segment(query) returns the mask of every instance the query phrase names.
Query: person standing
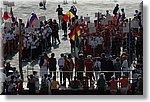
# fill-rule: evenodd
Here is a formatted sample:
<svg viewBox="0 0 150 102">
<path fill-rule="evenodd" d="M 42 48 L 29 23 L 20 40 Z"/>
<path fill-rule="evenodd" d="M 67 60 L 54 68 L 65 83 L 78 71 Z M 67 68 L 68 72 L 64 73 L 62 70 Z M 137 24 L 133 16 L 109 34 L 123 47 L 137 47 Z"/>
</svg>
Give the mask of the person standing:
<svg viewBox="0 0 150 102">
<path fill-rule="evenodd" d="M 98 71 L 101 71 L 101 65 L 100 58 L 97 58 L 95 64 L 94 63 L 95 75 L 96 80 L 97 82 L 98 78 L 100 72 Z"/>
<path fill-rule="evenodd" d="M 40 70 L 40 76 L 43 77 L 44 77 L 44 74 L 48 74 L 48 68 L 49 62 L 49 58 L 45 52 L 42 57 L 40 59 L 40 64 L 39 62 Z"/>
<path fill-rule="evenodd" d="M 67 37 L 67 22 L 64 20 L 62 20 L 62 30 L 64 31 L 64 35 L 62 36 Z"/>
<path fill-rule="evenodd" d="M 46 9 L 45 4 L 46 6 L 46 0 L 43 0 L 43 9 Z"/>
<path fill-rule="evenodd" d="M 61 25 L 61 23 L 63 16 L 63 8 L 60 7 L 60 5 L 58 5 L 58 9 L 57 7 L 56 12 L 58 12 L 59 25 Z"/>
<path fill-rule="evenodd" d="M 124 74 L 128 77 L 128 62 L 126 56 L 124 55 L 125 56 L 121 56 L 123 57 L 122 70 Z"/>
<path fill-rule="evenodd" d="M 110 86 L 110 91 L 111 95 L 116 95 L 117 91 L 118 87 L 117 89 L 117 85 L 118 81 L 114 79 L 116 78 L 113 76 L 112 75 L 110 82 L 109 80 Z"/>
<path fill-rule="evenodd" d="M 120 71 L 120 72 L 115 72 L 115 75 L 116 79 L 120 78 L 121 76 L 121 64 L 120 60 L 117 56 L 115 63 L 114 64 L 114 70 L 116 71 Z"/>
<path fill-rule="evenodd" d="M 57 42 L 56 43 L 56 39 L 60 45 L 61 42 L 60 41 L 58 31 L 59 33 L 59 28 L 58 24 L 56 20 L 53 20 L 53 30 L 54 42 L 55 46 Z"/>
<path fill-rule="evenodd" d="M 70 63 L 70 69 L 71 73 L 70 71 L 70 77 L 72 81 L 73 76 L 74 64 L 71 54 L 68 54 L 68 59 Z"/>
<path fill-rule="evenodd" d="M 84 63 L 86 70 L 86 76 L 90 79 L 90 83 L 92 86 L 92 77 L 94 77 L 93 72 L 94 66 L 94 64 L 92 60 L 91 59 L 91 55 L 88 55 L 87 57 L 87 61 L 86 59 Z M 95 79 L 96 78 L 94 78 L 94 79 Z"/>
<path fill-rule="evenodd" d="M 113 11 L 113 14 L 116 16 L 119 9 L 119 4 L 116 4 L 116 6 Z"/>
<path fill-rule="evenodd" d="M 62 84 L 62 76 L 63 72 L 62 72 L 64 69 L 64 62 L 65 62 L 64 58 L 64 54 L 59 55 L 62 56 L 58 59 L 58 63 L 60 74 L 60 84 Z"/>
<path fill-rule="evenodd" d="M 105 77 L 104 73 L 101 73 L 98 80 L 97 79 L 97 84 L 98 92 L 100 95 L 104 95 L 105 94 L 106 84 L 107 86 Z"/>
<path fill-rule="evenodd" d="M 56 75 L 56 64 L 57 62 L 55 57 L 54 59 L 55 55 L 53 52 L 51 55 L 51 58 L 49 58 L 49 69 L 51 77 L 52 75 L 52 71 L 54 75 L 55 77 Z"/>
<path fill-rule="evenodd" d="M 81 81 L 82 82 L 83 81 L 83 77 L 84 67 L 84 61 L 83 54 L 79 54 L 79 64 L 78 62 L 79 66 L 79 67 L 77 71 L 77 79 Z M 78 72 L 79 71 L 81 72 Z"/>
</svg>

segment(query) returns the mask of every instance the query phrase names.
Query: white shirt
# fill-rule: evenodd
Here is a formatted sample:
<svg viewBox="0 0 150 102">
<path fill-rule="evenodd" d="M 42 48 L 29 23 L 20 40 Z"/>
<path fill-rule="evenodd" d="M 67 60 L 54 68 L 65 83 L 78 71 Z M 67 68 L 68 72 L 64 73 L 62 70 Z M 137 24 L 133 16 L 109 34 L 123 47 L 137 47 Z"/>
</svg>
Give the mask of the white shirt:
<svg viewBox="0 0 150 102">
<path fill-rule="evenodd" d="M 95 67 L 99 68 L 100 71 L 101 69 L 101 62 L 100 61 L 96 61 L 94 65 Z"/>
<path fill-rule="evenodd" d="M 96 37 L 96 41 L 97 41 L 99 45 L 102 45 L 104 40 L 102 36 L 100 37 Z"/>
<path fill-rule="evenodd" d="M 64 57 L 62 57 L 58 59 L 58 66 L 64 66 L 64 61 L 65 63 Z"/>
<path fill-rule="evenodd" d="M 126 60 L 124 60 L 122 64 L 122 67 L 123 71 L 127 71 L 128 69 L 128 61 Z"/>
</svg>

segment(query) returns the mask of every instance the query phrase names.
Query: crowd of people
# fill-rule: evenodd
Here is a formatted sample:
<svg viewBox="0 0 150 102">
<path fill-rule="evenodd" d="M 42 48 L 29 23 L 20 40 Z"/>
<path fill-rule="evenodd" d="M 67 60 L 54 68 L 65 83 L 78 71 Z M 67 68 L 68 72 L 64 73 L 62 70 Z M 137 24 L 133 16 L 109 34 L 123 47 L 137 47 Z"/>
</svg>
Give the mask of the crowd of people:
<svg viewBox="0 0 150 102">
<path fill-rule="evenodd" d="M 142 19 L 141 12 L 135 11 L 134 19 L 138 20 L 138 28 L 133 27 L 127 32 L 123 32 L 124 25 L 130 23 L 126 17 L 124 8 L 121 9 L 121 13 L 118 13 L 119 5 L 117 4 L 113 11 L 113 20 L 108 21 L 108 24 L 102 24 L 101 22 L 107 19 L 107 16 L 112 16 L 107 9 L 106 13 L 96 20 L 94 22 L 96 28 L 96 32 L 90 33 L 88 26 L 89 21 L 85 21 L 82 17 L 79 20 L 77 14 L 77 10 L 74 5 L 70 8 L 75 12 L 73 18 L 69 19 L 68 24 L 64 18 L 63 10 L 59 4 L 56 11 L 58 14 L 59 24 L 54 20 L 50 19 L 41 23 L 39 29 L 34 29 L 34 31 L 29 32 L 25 26 L 25 24 L 22 24 L 22 40 L 23 44 L 22 47 L 23 55 L 23 60 L 30 60 L 27 58 L 31 58 L 31 60 L 35 60 L 41 55 L 39 63 L 40 70 L 39 71 L 39 76 L 35 70 L 32 74 L 28 76 L 28 82 L 27 86 L 30 94 L 53 94 L 62 86 L 66 86 L 67 81 L 68 79 L 68 86 L 73 89 L 77 89 L 81 87 L 87 90 L 91 87 L 94 87 L 98 89 L 98 94 L 118 94 L 120 90 L 120 94 L 143 94 L 143 34 Z M 76 65 L 73 57 L 75 50 L 75 42 L 70 37 L 71 50 L 71 54 L 60 54 L 60 58 L 58 59 L 55 58 L 55 53 L 51 53 L 50 58 L 45 51 L 51 50 L 51 47 L 61 43 L 59 37 L 58 33 L 60 29 L 64 30 L 64 36 L 67 37 L 67 31 L 69 28 L 70 32 L 69 36 L 73 32 L 76 25 L 80 25 L 81 34 L 79 38 L 81 48 L 78 54 L 79 59 L 78 63 L 78 67 L 76 70 Z M 4 40 L 4 52 L 8 55 L 12 53 L 17 47 L 18 42 L 18 38 L 17 31 L 18 23 L 16 20 L 9 29 L 4 28 L 4 32 L 3 36 Z M 4 72 L 8 78 L 9 76 L 11 80 L 6 80 L 6 89 L 9 95 L 10 93 L 10 89 L 12 90 L 13 83 L 18 83 L 16 84 L 22 86 L 22 80 L 20 80 L 20 75 L 16 76 L 15 77 L 14 72 L 16 75 L 16 70 L 13 70 L 13 74 L 8 71 L 14 69 L 10 67 L 10 63 L 5 67 Z M 134 71 L 130 66 L 134 64 L 136 65 Z M 57 64 L 59 68 L 59 74 L 55 73 L 57 72 Z M 111 93 L 105 93 L 109 89 Z M 58 76 L 59 75 L 59 80 L 56 80 Z M 42 78 L 41 82 L 38 78 Z M 81 20 L 81 22 L 78 21 Z"/>
</svg>

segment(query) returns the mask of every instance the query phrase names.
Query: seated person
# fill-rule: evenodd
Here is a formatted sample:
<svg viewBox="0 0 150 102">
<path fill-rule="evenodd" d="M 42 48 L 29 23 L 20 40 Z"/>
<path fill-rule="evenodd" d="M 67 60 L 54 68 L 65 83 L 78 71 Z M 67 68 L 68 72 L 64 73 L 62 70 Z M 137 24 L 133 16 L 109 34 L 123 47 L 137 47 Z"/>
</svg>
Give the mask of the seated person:
<svg viewBox="0 0 150 102">
<path fill-rule="evenodd" d="M 80 87 L 80 81 L 76 79 L 78 78 L 76 77 L 73 78 L 75 79 L 71 81 L 71 88 L 76 89 Z"/>
</svg>

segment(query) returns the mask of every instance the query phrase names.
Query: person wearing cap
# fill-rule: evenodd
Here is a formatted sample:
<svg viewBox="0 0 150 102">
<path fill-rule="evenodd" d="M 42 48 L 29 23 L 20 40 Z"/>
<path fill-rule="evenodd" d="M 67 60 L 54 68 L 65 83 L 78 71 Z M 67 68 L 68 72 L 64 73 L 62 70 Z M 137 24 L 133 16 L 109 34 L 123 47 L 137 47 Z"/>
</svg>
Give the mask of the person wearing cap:
<svg viewBox="0 0 150 102">
<path fill-rule="evenodd" d="M 121 85 L 121 93 L 122 95 L 126 95 L 127 94 L 127 90 L 129 82 L 125 75 L 122 75 L 121 79 L 119 81 Z"/>
<path fill-rule="evenodd" d="M 117 88 L 117 83 L 120 81 L 115 80 L 115 78 L 116 77 L 112 76 L 110 82 L 109 80 L 110 86 L 110 91 L 111 95 L 116 95 L 118 87 Z"/>
<path fill-rule="evenodd" d="M 86 61 L 85 59 L 84 65 L 86 69 L 86 75 L 90 80 L 90 81 L 91 86 L 93 81 L 92 78 L 95 80 L 93 72 L 94 70 L 94 64 L 91 58 L 93 56 L 89 55 L 88 54 Z"/>
</svg>

